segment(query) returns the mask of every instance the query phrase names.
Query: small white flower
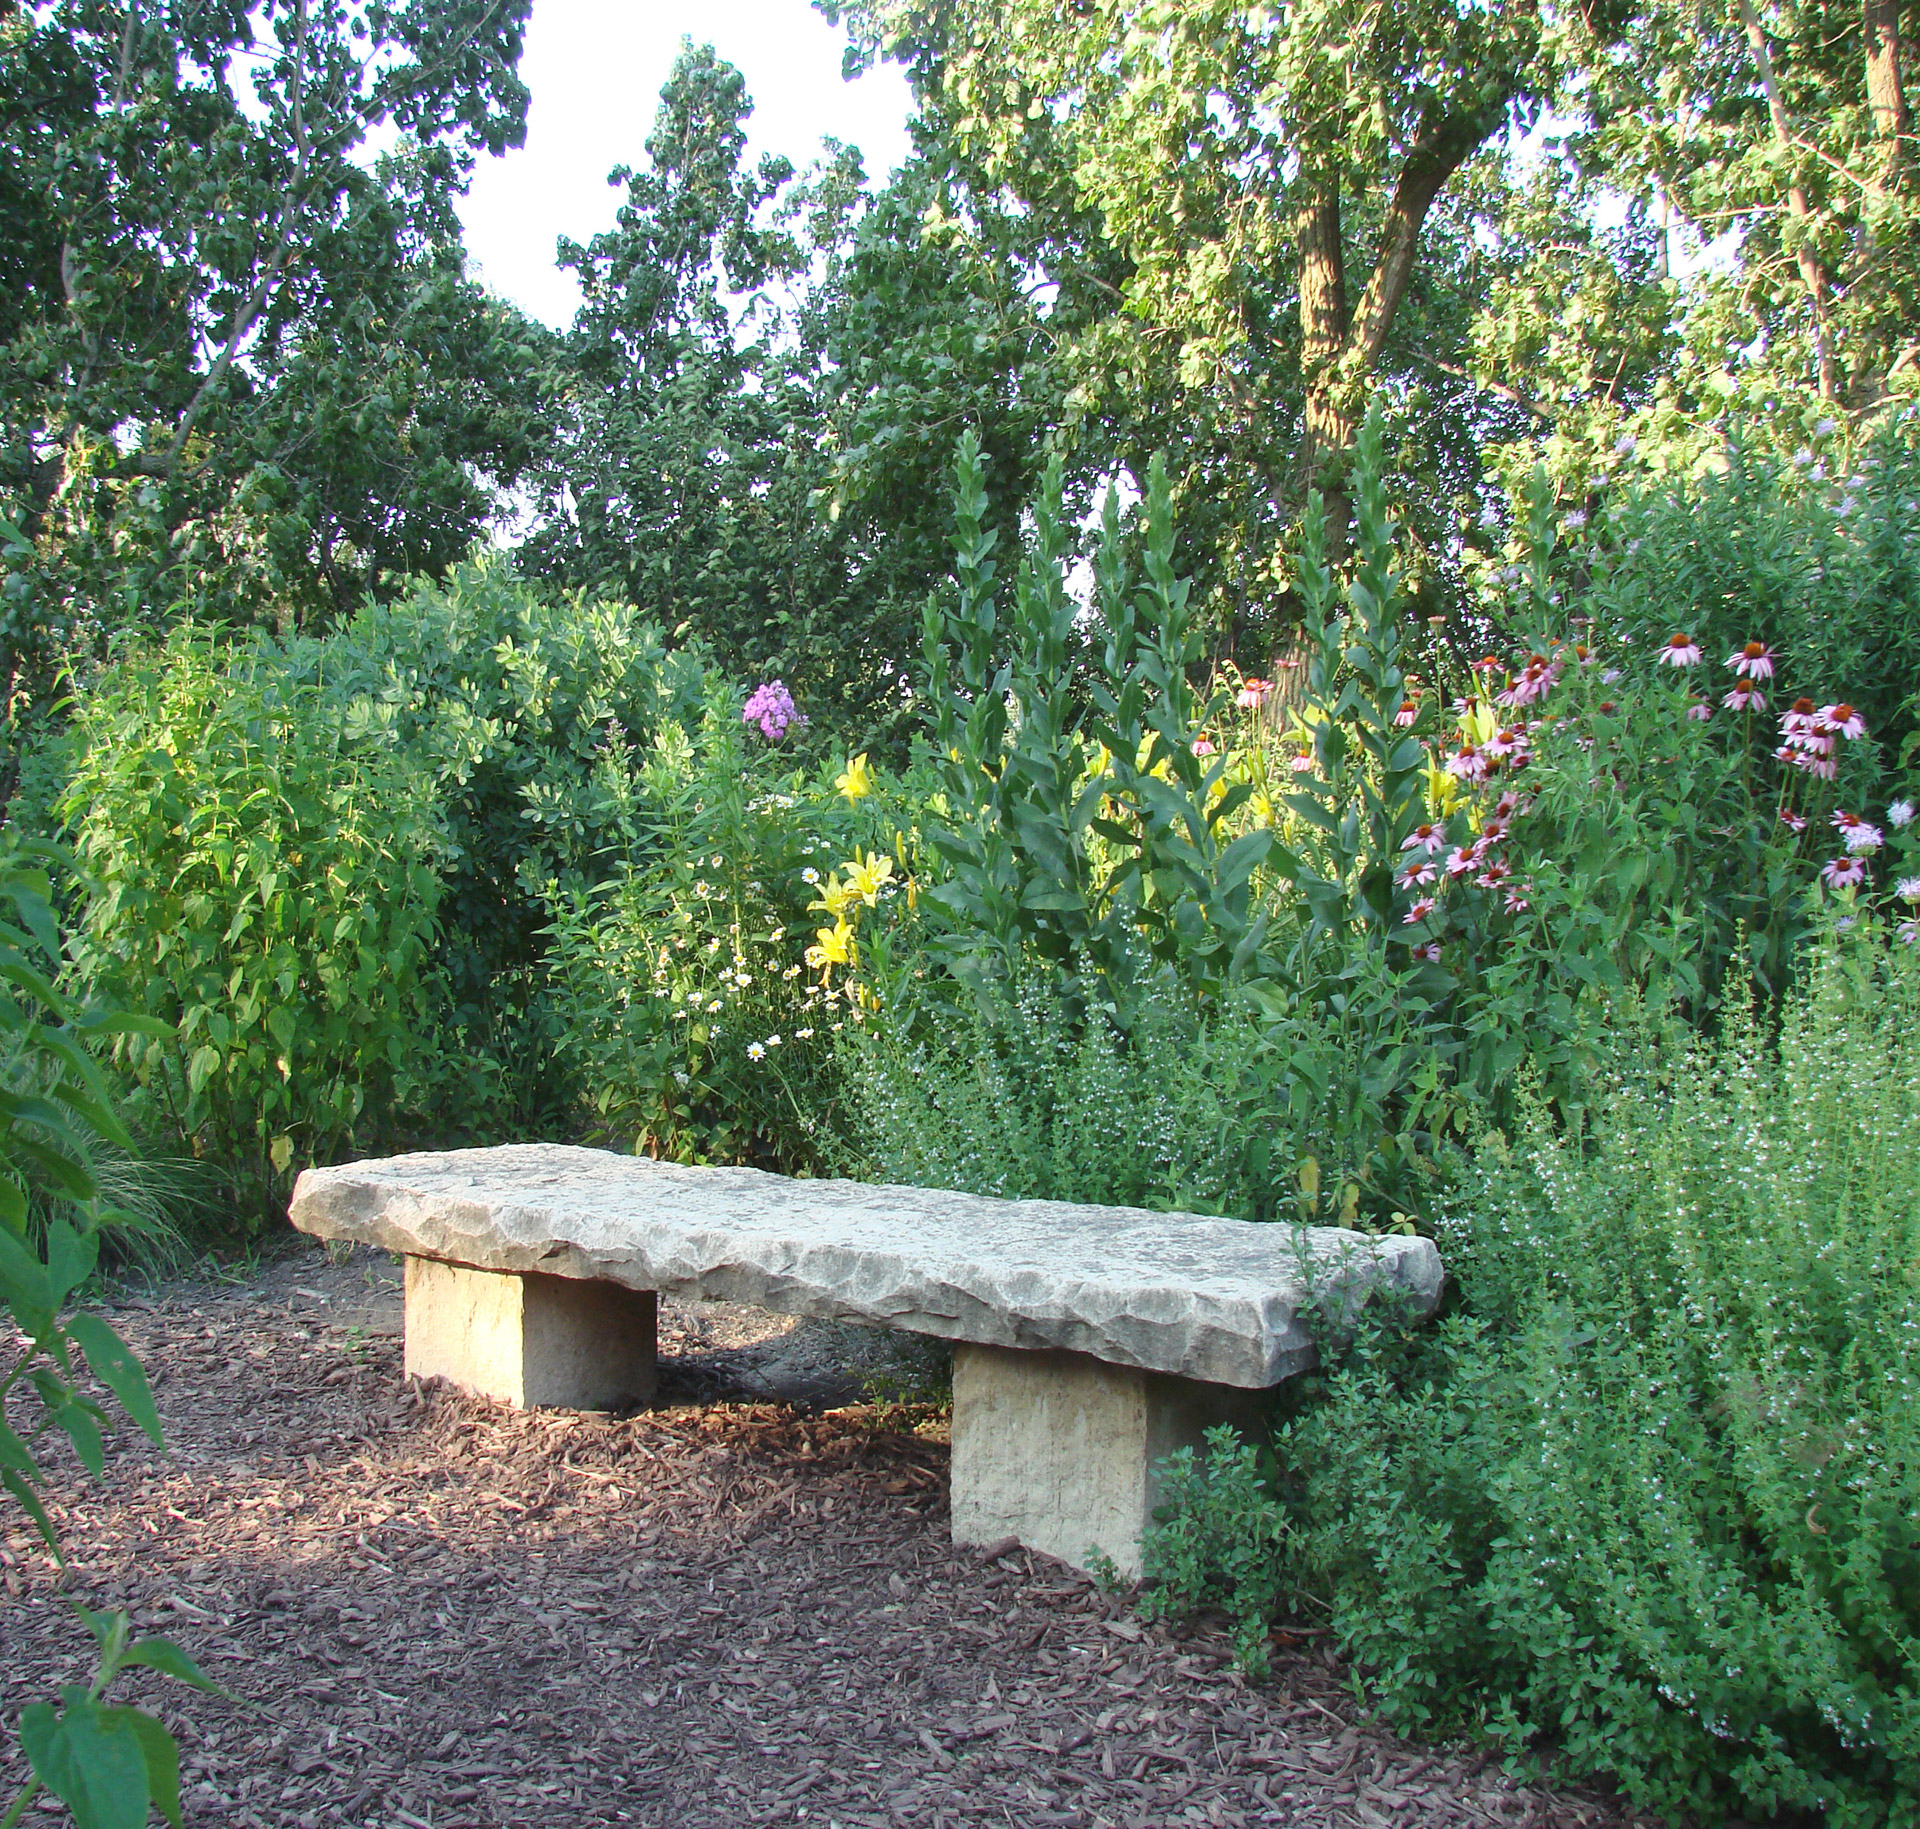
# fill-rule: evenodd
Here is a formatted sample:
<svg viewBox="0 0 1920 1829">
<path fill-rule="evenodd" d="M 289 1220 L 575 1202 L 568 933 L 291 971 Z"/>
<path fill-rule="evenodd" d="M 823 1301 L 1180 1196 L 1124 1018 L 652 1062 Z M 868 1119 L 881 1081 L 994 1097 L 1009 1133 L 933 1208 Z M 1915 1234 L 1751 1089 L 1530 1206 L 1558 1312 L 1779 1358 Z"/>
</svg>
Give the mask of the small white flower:
<svg viewBox="0 0 1920 1829">
<path fill-rule="evenodd" d="M 778 1033 L 769 1035 L 766 1039 L 766 1044 L 769 1048 L 781 1046 L 781 1037 Z"/>
<path fill-rule="evenodd" d="M 714 999 L 707 1004 L 706 1008 L 708 1014 L 716 1014 L 721 1012 L 723 1005 L 720 1000 Z"/>
<path fill-rule="evenodd" d="M 803 1027 L 795 1030 L 795 1039 L 806 1040 L 813 1038 L 815 1031 L 810 1027 Z"/>
<path fill-rule="evenodd" d="M 1903 798 L 1890 804 L 1887 810 L 1886 818 L 1889 825 L 1897 829 L 1902 828 L 1911 823 L 1915 816 L 1915 807 L 1913 802 Z"/>
<path fill-rule="evenodd" d="M 766 1050 L 759 1042 L 749 1043 L 746 1051 L 749 1058 L 756 1061 L 764 1058 Z"/>
<path fill-rule="evenodd" d="M 802 881 L 811 885 L 816 885 L 820 882 L 819 873 L 813 867 L 806 867 L 801 873 Z"/>
</svg>

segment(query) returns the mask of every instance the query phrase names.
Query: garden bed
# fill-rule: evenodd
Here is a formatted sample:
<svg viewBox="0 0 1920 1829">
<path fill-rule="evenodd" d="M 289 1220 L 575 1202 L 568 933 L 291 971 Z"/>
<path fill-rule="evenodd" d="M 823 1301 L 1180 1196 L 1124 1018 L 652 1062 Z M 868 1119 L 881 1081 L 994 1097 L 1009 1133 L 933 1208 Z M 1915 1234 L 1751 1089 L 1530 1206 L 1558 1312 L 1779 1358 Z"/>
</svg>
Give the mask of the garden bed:
<svg viewBox="0 0 1920 1829">
<path fill-rule="evenodd" d="M 123 1605 L 182 1644 L 246 1706 L 135 1683 L 128 1694 L 164 1708 L 181 1736 L 189 1821 L 299 1828 L 631 1824 L 673 1829 L 758 1823 L 981 1825 L 1483 1824 L 1594 1825 L 1625 1820 L 1599 1799 L 1528 1789 L 1472 1753 L 1412 1747 L 1369 1728 L 1341 1670 L 1304 1634 L 1279 1654 L 1271 1684 L 1243 1685 L 1215 1631 L 1144 1630 L 1081 1576 L 1041 1557 L 958 1552 L 946 1538 L 945 1445 L 938 1410 L 862 1403 L 848 1365 L 885 1358 L 885 1338 L 712 1305 L 662 1308 L 663 1406 L 627 1418 L 525 1413 L 399 1381 L 399 1303 L 392 1265 L 367 1253 L 338 1264 L 304 1248 L 245 1282 L 187 1282 L 125 1301 L 115 1320 L 151 1369 L 171 1451 L 161 1458 L 122 1428 L 100 1485 L 63 1470 L 55 1496 L 71 1565 L 64 1591 L 95 1605 Z M 83 1673 L 85 1643 L 44 1555 L 12 1527 L 4 1537 L 5 1715 Z M 22 1776 L 8 1735 L 0 1777 Z"/>
</svg>

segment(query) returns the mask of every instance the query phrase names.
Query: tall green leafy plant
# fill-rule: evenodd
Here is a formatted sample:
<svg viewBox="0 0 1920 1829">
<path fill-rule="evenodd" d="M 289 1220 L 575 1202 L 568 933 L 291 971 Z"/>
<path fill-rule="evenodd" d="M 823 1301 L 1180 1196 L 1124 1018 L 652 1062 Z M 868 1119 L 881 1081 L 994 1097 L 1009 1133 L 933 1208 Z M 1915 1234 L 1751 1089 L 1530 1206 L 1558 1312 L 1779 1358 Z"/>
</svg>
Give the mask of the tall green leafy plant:
<svg viewBox="0 0 1920 1829">
<path fill-rule="evenodd" d="M 257 1222 L 283 1205 L 295 1160 L 318 1160 L 379 1135 L 415 1071 L 433 1016 L 422 986 L 441 891 L 431 861 L 433 811 L 406 756 L 344 741 L 337 707 L 318 686 L 288 681 L 270 650 L 235 656 L 205 630 L 180 628 L 160 648 L 128 653 L 78 703 L 83 746 L 63 807 L 90 890 L 71 947 L 74 971 L 104 999 L 151 1017 L 157 1026 L 116 1040 L 144 1119 L 226 1173 L 245 1212 Z"/>
<path fill-rule="evenodd" d="M 1265 934 L 1251 886 L 1272 839 L 1263 828 L 1235 834 L 1233 819 L 1252 791 L 1195 748 L 1210 705 L 1195 694 L 1187 671 L 1201 656 L 1184 581 L 1176 576 L 1170 491 L 1163 463 L 1150 467 L 1143 552 L 1138 574 L 1127 561 L 1116 500 L 1109 496 L 1096 565 L 1097 589 L 1090 637 L 1066 582 L 1072 542 L 1062 509 L 1062 466 L 1051 464 L 1033 511 L 1033 534 L 1009 592 L 999 590 L 978 440 L 969 433 L 956 458 L 956 596 L 928 606 L 924 636 L 926 686 L 947 807 L 927 835 L 949 875 L 929 893 L 952 920 L 941 947 L 958 969 L 1005 976 L 1022 949 L 1047 960 L 1076 999 L 1111 1004 L 1124 1027 L 1142 975 L 1168 966 L 1200 992 L 1214 992 L 1247 972 Z"/>
<path fill-rule="evenodd" d="M 45 866 L 56 858 L 46 847 L 29 846 L 0 853 L 0 891 L 13 917 L 0 923 L 0 1046 L 6 1051 L 0 1087 L 0 1294 L 24 1342 L 0 1375 L 0 1483 L 58 1557 L 57 1533 L 42 1496 L 39 1438 L 59 1430 L 91 1473 L 103 1471 L 105 1410 L 77 1382 L 82 1361 L 156 1446 L 162 1441 L 159 1420 L 141 1364 L 102 1317 L 69 1305 L 97 1262 L 103 1227 L 119 1218 L 102 1200 L 89 1155 L 101 1143 L 132 1148 L 89 1050 L 101 1037 L 139 1032 L 158 1040 L 152 1020 L 98 1006 L 74 1007 L 53 986 L 63 957 Z M 31 1703 L 20 1715 L 20 1737 L 32 1774 L 0 1818 L 0 1829 L 13 1829 L 44 1788 L 65 1803 L 80 1829 L 138 1829 L 155 1807 L 178 1829 L 181 1824 L 178 1749 L 164 1725 L 150 1714 L 104 1700 L 110 1685 L 128 1667 L 145 1667 L 205 1689 L 213 1688 L 180 1648 L 161 1638 L 133 1639 L 128 1615 L 75 1607 L 99 1654 L 91 1683 L 64 1687 L 59 1703 Z M 28 1227 L 30 1190 L 55 1189 L 59 1206 L 33 1240 Z M 39 1419 L 22 1434 L 13 1425 L 15 1391 L 34 1394 Z"/>
</svg>

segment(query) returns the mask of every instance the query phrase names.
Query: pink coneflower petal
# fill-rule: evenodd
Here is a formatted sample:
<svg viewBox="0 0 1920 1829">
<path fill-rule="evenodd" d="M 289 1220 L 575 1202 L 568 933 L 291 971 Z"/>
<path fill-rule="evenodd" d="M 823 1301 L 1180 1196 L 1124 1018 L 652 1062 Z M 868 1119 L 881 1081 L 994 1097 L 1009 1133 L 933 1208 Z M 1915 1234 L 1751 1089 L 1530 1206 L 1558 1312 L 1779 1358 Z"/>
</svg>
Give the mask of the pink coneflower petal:
<svg viewBox="0 0 1920 1829">
<path fill-rule="evenodd" d="M 1446 836 L 1444 822 L 1418 825 L 1400 845 L 1402 852 L 1417 849 L 1423 849 L 1430 854 L 1437 854 L 1446 847 Z"/>
<path fill-rule="evenodd" d="M 1729 655 L 1725 664 L 1740 677 L 1756 680 L 1771 678 L 1774 672 L 1774 656 L 1772 650 L 1764 643 L 1754 640 L 1748 642 L 1740 649 Z"/>
<path fill-rule="evenodd" d="M 1445 872 L 1450 880 L 1456 880 L 1469 874 L 1479 866 L 1479 859 L 1469 848 L 1461 847 L 1451 852 L 1444 865 Z"/>
<path fill-rule="evenodd" d="M 1746 713 L 1765 709 L 1766 699 L 1751 680 L 1742 678 L 1721 700 L 1722 706 L 1731 711 Z"/>
<path fill-rule="evenodd" d="M 1849 704 L 1837 703 L 1820 708 L 1818 715 L 1820 721 L 1835 733 L 1850 740 L 1861 738 L 1866 734 L 1867 728 L 1861 714 Z"/>
<path fill-rule="evenodd" d="M 1509 887 L 1504 898 L 1504 905 L 1508 913 L 1517 913 L 1525 910 L 1531 905 L 1522 892 L 1531 886 L 1527 883 L 1519 883 Z"/>
<path fill-rule="evenodd" d="M 1788 738 L 1812 732 L 1816 721 L 1816 711 L 1812 699 L 1802 697 L 1796 700 L 1781 716 L 1781 734 Z"/>
<path fill-rule="evenodd" d="M 1691 635 L 1676 633 L 1669 638 L 1660 651 L 1658 662 L 1678 668 L 1689 668 L 1699 664 L 1702 659 L 1702 652 L 1695 638 Z"/>
<path fill-rule="evenodd" d="M 1436 941 L 1429 941 L 1413 948 L 1412 955 L 1414 959 L 1429 963 L 1438 963 L 1443 955 L 1441 945 Z"/>
<path fill-rule="evenodd" d="M 1435 899 L 1431 897 L 1423 897 L 1412 903 L 1403 919 L 1403 924 L 1408 925 L 1418 924 L 1431 914 L 1436 905 Z"/>
<path fill-rule="evenodd" d="M 1236 697 L 1236 703 L 1241 709 L 1258 710 L 1273 689 L 1271 682 L 1261 678 L 1245 679 Z"/>
<path fill-rule="evenodd" d="M 1832 823 L 1841 835 L 1843 843 L 1850 853 L 1869 853 L 1880 848 L 1884 842 L 1884 836 L 1880 829 L 1842 809 L 1832 814 Z"/>
<path fill-rule="evenodd" d="M 1694 699 L 1689 705 L 1687 713 L 1688 718 L 1695 721 L 1706 721 L 1711 718 L 1713 707 L 1708 701 L 1701 699 Z"/>
<path fill-rule="evenodd" d="M 1832 859 L 1822 869 L 1819 876 L 1835 889 L 1858 887 L 1865 881 L 1866 867 L 1863 859 L 1854 856 Z"/>
<path fill-rule="evenodd" d="M 1779 820 L 1797 834 L 1806 832 L 1808 824 L 1807 819 L 1783 807 L 1778 810 Z"/>
<path fill-rule="evenodd" d="M 1437 871 L 1429 860 L 1423 857 L 1409 864 L 1396 880 L 1401 889 L 1426 886 L 1437 880 Z"/>
</svg>

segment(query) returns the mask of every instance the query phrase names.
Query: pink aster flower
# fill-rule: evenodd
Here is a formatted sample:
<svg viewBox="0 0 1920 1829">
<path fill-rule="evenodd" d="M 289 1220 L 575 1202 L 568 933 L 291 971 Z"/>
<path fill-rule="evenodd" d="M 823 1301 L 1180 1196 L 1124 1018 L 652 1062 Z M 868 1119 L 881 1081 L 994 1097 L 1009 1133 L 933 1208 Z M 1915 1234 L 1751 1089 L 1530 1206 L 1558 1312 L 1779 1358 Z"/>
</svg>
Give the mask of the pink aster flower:
<svg viewBox="0 0 1920 1829">
<path fill-rule="evenodd" d="M 1676 633 L 1669 638 L 1660 651 L 1658 662 L 1678 668 L 1689 668 L 1699 664 L 1702 659 L 1702 651 L 1693 635 Z"/>
<path fill-rule="evenodd" d="M 1866 867 L 1863 859 L 1855 856 L 1833 859 L 1822 868 L 1819 875 L 1832 887 L 1837 889 L 1858 887 L 1865 881 Z"/>
<path fill-rule="evenodd" d="M 1832 823 L 1839 832 L 1846 849 L 1851 853 L 1870 853 L 1880 848 L 1885 840 L 1880 829 L 1843 810 L 1836 810 L 1832 816 Z"/>
<path fill-rule="evenodd" d="M 1837 703 L 1821 707 L 1818 713 L 1819 720 L 1834 733 L 1851 741 L 1865 736 L 1867 729 L 1863 718 L 1850 704 Z"/>
<path fill-rule="evenodd" d="M 1757 640 L 1750 640 L 1741 648 L 1728 656 L 1725 664 L 1740 677 L 1757 681 L 1773 677 L 1775 656 L 1769 646 Z"/>
<path fill-rule="evenodd" d="M 1750 678 L 1740 678 L 1722 700 L 1722 705 L 1728 710 L 1741 713 L 1749 713 L 1765 709 L 1766 699 Z"/>
<path fill-rule="evenodd" d="M 1423 897 L 1413 902 L 1403 919 L 1403 924 L 1410 925 L 1418 924 L 1433 912 L 1437 902 L 1431 897 Z"/>
<path fill-rule="evenodd" d="M 1444 822 L 1418 825 L 1401 844 L 1400 849 L 1404 851 L 1422 849 L 1430 855 L 1436 855 L 1446 847 L 1446 836 Z"/>
<path fill-rule="evenodd" d="M 1427 963 L 1438 963 L 1442 956 L 1442 948 L 1438 941 L 1429 941 L 1412 948 L 1412 958 Z"/>
</svg>

